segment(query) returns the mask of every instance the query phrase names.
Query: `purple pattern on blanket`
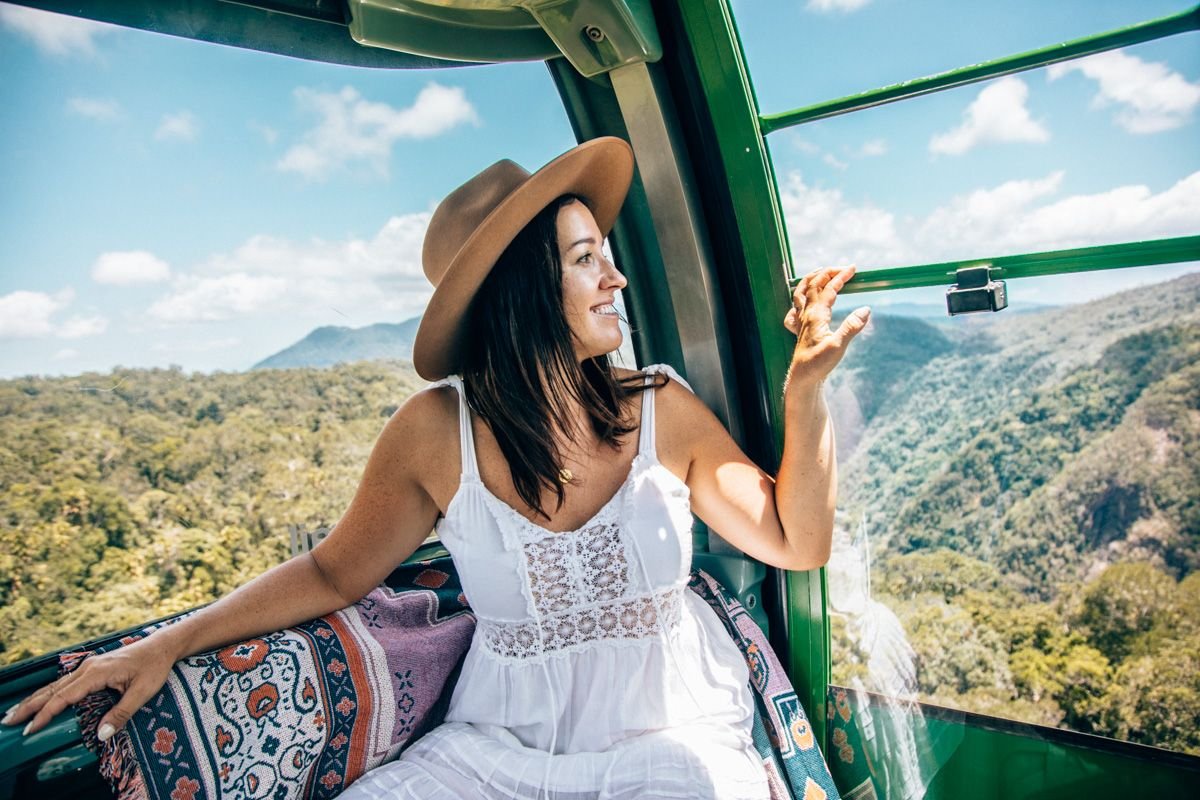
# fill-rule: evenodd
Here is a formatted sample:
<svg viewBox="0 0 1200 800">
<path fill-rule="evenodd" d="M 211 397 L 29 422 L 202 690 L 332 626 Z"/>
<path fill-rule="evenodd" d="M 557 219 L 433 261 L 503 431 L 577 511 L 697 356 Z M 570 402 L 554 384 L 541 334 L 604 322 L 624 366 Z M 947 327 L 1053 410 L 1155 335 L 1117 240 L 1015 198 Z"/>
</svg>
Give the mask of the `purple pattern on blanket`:
<svg viewBox="0 0 1200 800">
<path fill-rule="evenodd" d="M 438 721 L 441 690 L 467 648 L 474 629 L 474 617 L 463 609 L 461 594 L 446 572 L 424 569 L 414 578 L 381 586 L 353 606 L 292 628 L 184 659 L 175 665 L 165 687 L 115 736 L 103 745 L 96 738 L 97 725 L 116 699 L 113 691 L 92 695 L 76 707 L 85 743 L 100 756 L 100 767 L 121 800 L 196 800 L 221 797 L 270 798 L 335 796 L 366 771 L 394 758 L 412 737 Z M 71 672 L 91 654 L 77 653 L 62 657 L 61 670 Z M 111 650 L 142 638 L 135 635 L 104 649 Z"/>
</svg>

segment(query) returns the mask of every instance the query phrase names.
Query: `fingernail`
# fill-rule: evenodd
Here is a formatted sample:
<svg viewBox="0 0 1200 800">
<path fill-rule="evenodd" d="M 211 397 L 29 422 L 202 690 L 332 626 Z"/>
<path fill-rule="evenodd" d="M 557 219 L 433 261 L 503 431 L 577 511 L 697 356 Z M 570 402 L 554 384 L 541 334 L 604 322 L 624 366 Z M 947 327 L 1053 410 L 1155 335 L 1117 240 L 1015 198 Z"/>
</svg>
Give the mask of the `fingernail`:
<svg viewBox="0 0 1200 800">
<path fill-rule="evenodd" d="M 17 704 L 9 708 L 5 713 L 3 717 L 0 721 L 0 724 L 10 724 L 12 717 L 14 716 L 19 704 Z"/>
<path fill-rule="evenodd" d="M 23 736 L 27 736 L 30 732 L 30 728 L 34 725 L 32 719 L 25 727 L 22 734 Z"/>
<path fill-rule="evenodd" d="M 110 723 L 103 723 L 98 730 L 97 737 L 100 742 L 105 742 L 115 733 L 115 729 Z"/>
</svg>

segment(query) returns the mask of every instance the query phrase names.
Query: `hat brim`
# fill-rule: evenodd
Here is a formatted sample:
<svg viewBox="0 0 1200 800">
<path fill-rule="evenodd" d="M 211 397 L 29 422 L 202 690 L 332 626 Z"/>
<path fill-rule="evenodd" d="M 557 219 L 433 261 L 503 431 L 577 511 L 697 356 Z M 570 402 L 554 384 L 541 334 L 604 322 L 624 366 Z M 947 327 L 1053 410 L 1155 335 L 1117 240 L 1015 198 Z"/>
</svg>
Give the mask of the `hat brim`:
<svg viewBox="0 0 1200 800">
<path fill-rule="evenodd" d="M 417 373 L 427 380 L 438 380 L 459 370 L 462 358 L 464 319 L 471 302 L 500 256 L 516 236 L 542 209 L 564 194 L 575 194 L 586 200 L 601 232 L 606 235 L 610 232 L 628 191 L 633 175 L 633 153 L 628 143 L 616 137 L 605 137 L 583 143 L 555 159 L 533 174 L 490 213 L 461 247 L 452 260 L 425 310 L 414 342 L 413 361 Z"/>
</svg>

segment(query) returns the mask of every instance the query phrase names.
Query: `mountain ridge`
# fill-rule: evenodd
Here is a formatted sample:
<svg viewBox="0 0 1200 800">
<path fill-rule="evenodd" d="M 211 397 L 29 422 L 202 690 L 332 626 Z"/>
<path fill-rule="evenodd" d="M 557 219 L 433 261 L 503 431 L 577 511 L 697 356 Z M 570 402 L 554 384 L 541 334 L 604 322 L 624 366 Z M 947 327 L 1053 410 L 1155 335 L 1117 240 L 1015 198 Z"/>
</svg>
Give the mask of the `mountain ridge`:
<svg viewBox="0 0 1200 800">
<path fill-rule="evenodd" d="M 421 317 L 414 317 L 398 323 L 378 323 L 359 328 L 336 326 L 320 326 L 293 344 L 255 363 L 250 370 L 306 367 L 321 368 L 358 361 L 383 360 L 411 360 L 413 343 Z"/>
</svg>

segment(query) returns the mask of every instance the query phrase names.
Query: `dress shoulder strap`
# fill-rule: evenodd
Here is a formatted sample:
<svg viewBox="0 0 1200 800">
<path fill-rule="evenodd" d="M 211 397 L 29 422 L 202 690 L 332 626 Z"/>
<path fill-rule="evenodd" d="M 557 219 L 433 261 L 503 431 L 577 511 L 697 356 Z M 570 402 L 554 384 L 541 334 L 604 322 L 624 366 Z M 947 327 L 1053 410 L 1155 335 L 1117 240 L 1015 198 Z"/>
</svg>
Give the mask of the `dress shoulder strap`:
<svg viewBox="0 0 1200 800">
<path fill-rule="evenodd" d="M 642 401 L 641 418 L 638 453 L 656 457 L 655 434 L 655 407 L 654 398 L 657 390 L 652 388 L 642 392 Z M 665 374 L 672 380 L 678 382 L 689 391 L 693 391 L 690 385 L 669 364 L 653 364 L 643 368 L 645 385 L 649 385 L 655 375 L 660 374 Z"/>
<path fill-rule="evenodd" d="M 459 414 L 460 454 L 461 474 L 475 478 L 479 477 L 477 460 L 469 407 L 466 400 L 463 382 L 460 376 L 451 375 L 430 385 L 430 389 L 445 386 L 452 386 L 456 389 L 459 400 Z"/>
</svg>

